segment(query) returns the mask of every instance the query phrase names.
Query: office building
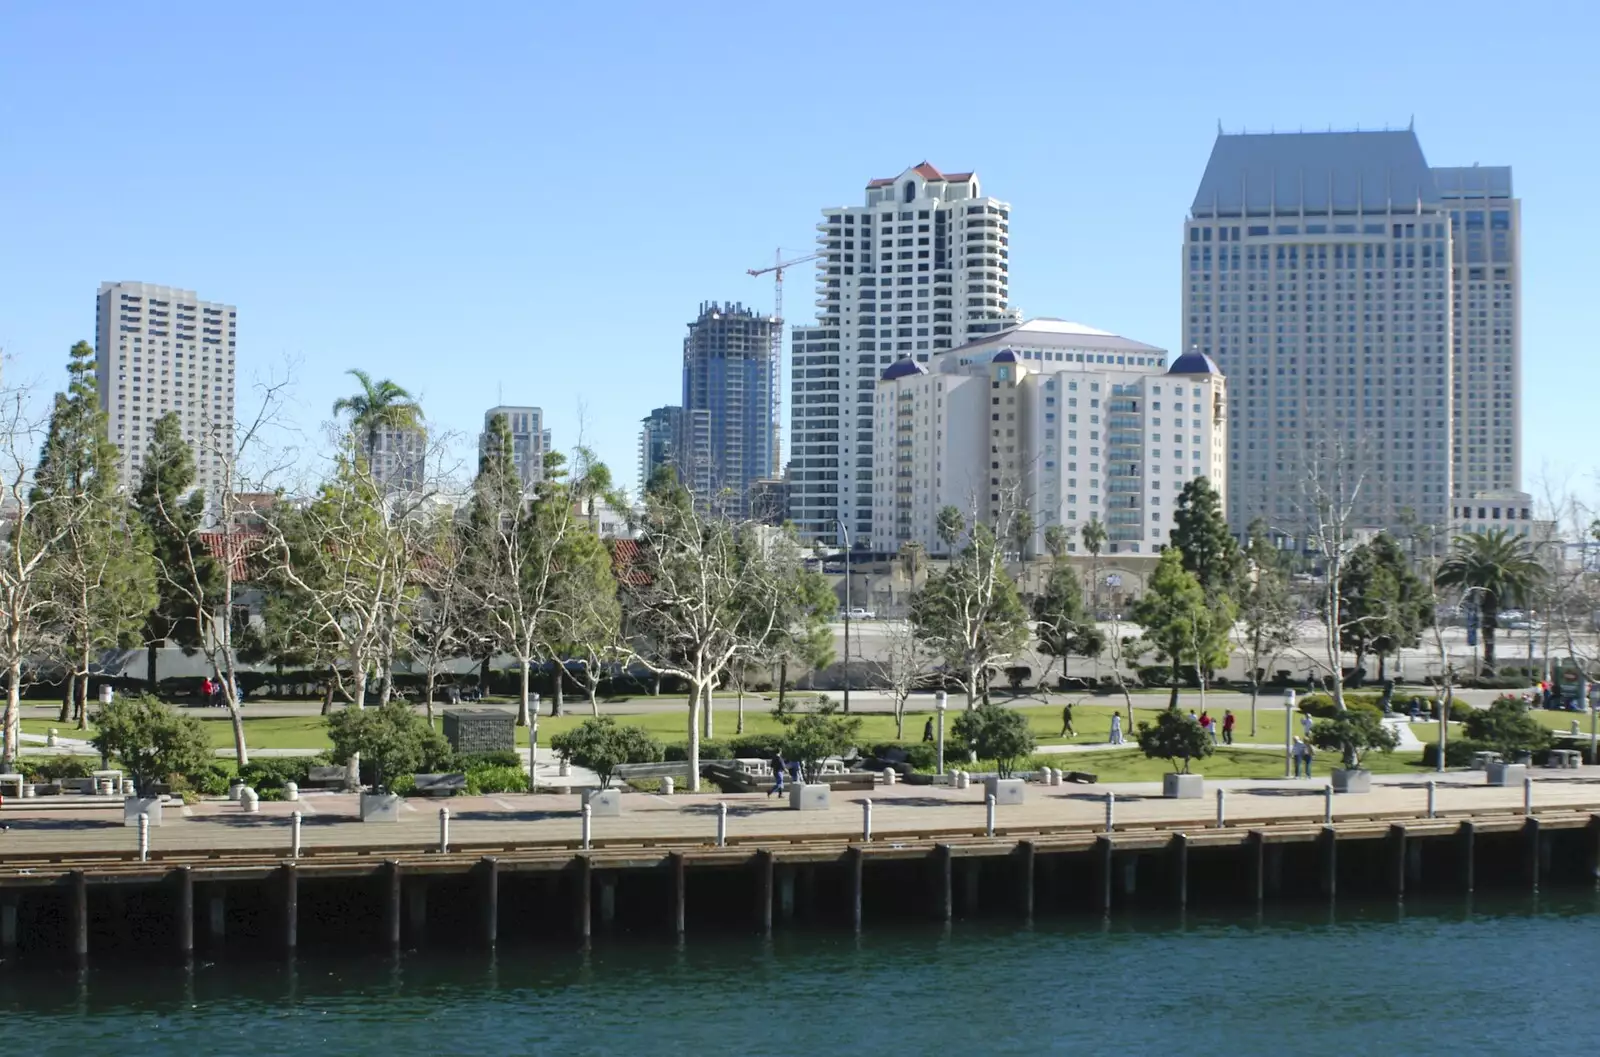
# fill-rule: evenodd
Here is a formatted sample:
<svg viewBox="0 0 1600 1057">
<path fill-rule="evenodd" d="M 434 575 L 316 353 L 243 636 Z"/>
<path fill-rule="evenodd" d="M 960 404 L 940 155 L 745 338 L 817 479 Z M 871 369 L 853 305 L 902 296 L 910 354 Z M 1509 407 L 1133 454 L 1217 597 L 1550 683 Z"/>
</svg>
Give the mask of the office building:
<svg viewBox="0 0 1600 1057">
<path fill-rule="evenodd" d="M 639 441 L 639 492 L 642 496 L 655 473 L 661 466 L 678 466 L 677 448 L 683 428 L 683 408 L 676 406 L 664 406 L 654 410 L 642 420 Z"/>
<path fill-rule="evenodd" d="M 176 413 L 195 458 L 196 487 L 204 492 L 211 507 L 236 483 L 228 480 L 234 443 L 236 327 L 236 307 L 202 300 L 192 291 L 138 282 L 104 282 L 98 291 L 96 339 L 97 380 L 110 438 L 120 452 L 119 478 L 124 488 L 136 487 L 155 421 L 169 413 Z"/>
<path fill-rule="evenodd" d="M 1413 131 L 1219 135 L 1183 229 L 1183 347 L 1212 357 L 1233 382 L 1228 463 L 1230 521 L 1238 533 L 1260 516 L 1290 538 L 1305 535 L 1317 492 L 1353 495 L 1355 529 L 1392 528 L 1406 512 L 1428 525 L 1448 526 L 1455 498 L 1520 489 L 1520 218 L 1508 168 L 1430 168 Z"/>
<path fill-rule="evenodd" d="M 740 518 L 748 514 L 750 485 L 778 473 L 778 418 L 777 365 L 773 359 L 773 330 L 778 324 L 772 316 L 761 316 L 739 304 L 701 303 L 699 317 L 689 325 L 683 346 L 682 385 L 682 431 L 678 444 L 678 465 L 685 484 L 699 503 Z"/>
<path fill-rule="evenodd" d="M 387 492 L 418 491 L 424 489 L 427 478 L 427 434 L 424 428 L 381 428 L 373 434 L 367 456 L 373 481 Z"/>
<path fill-rule="evenodd" d="M 845 525 L 854 547 L 882 550 L 873 534 L 873 411 L 878 375 L 900 358 L 926 364 L 932 356 L 1021 322 L 1009 301 L 1009 204 L 983 195 L 976 173 L 943 174 L 925 161 L 894 178 L 869 181 L 863 205 L 826 209 L 818 226 L 817 322 L 794 328 L 791 366 L 790 515 L 802 537 L 838 542 L 835 520 Z"/>
<path fill-rule="evenodd" d="M 1024 548 L 1029 557 L 1042 552 L 1045 530 L 1057 523 L 1069 529 L 1070 550 L 1079 550 L 1082 525 L 1097 519 L 1108 528 L 1107 554 L 1152 554 L 1166 545 L 1176 498 L 1187 481 L 1206 475 L 1226 495 L 1227 385 L 1215 364 L 1202 354 L 1184 354 L 1168 368 L 1164 350 L 1079 324 L 1039 318 L 922 363 L 899 360 L 885 369 L 876 387 L 872 533 L 875 549 L 888 552 L 914 540 L 935 556 L 950 551 L 936 530 L 939 510 L 954 505 L 968 521 L 1000 526 L 1020 509 L 1030 513 L 1036 530 Z"/>
<path fill-rule="evenodd" d="M 487 451 L 491 440 L 490 430 L 495 417 L 504 415 L 511 438 L 514 462 L 525 490 L 533 490 L 543 479 L 544 456 L 551 450 L 551 433 L 543 424 L 542 408 L 526 406 L 497 406 L 486 411 L 484 418 L 484 431 L 480 436 L 480 456 Z"/>
</svg>

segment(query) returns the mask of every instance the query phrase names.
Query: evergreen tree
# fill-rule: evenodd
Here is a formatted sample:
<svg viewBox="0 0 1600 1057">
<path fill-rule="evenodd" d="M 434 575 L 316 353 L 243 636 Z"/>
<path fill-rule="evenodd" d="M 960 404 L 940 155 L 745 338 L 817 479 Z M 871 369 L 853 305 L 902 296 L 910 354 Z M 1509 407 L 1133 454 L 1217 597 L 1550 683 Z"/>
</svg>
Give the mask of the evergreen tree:
<svg viewBox="0 0 1600 1057">
<path fill-rule="evenodd" d="M 1170 544 L 1182 553 L 1184 568 L 1195 575 L 1210 603 L 1222 596 L 1232 597 L 1243 569 L 1243 560 L 1238 544 L 1230 532 L 1222 512 L 1220 498 L 1206 476 L 1192 478 L 1182 489 L 1173 516 L 1174 525 L 1170 537 Z"/>
<path fill-rule="evenodd" d="M 215 582 L 215 562 L 203 551 L 195 548 L 195 537 L 203 525 L 205 495 L 192 490 L 196 475 L 192 450 L 184 440 L 179 415 L 170 411 L 155 423 L 133 503 L 151 541 L 157 573 L 157 602 L 146 617 L 147 685 L 150 693 L 156 693 L 158 649 L 164 641 L 183 647 L 187 653 L 200 645 L 200 631 L 190 593 L 185 588 L 191 557 L 197 559 L 205 584 Z"/>
<path fill-rule="evenodd" d="M 1168 707 L 1176 709 L 1183 664 L 1193 665 L 1198 675 L 1226 662 L 1228 654 L 1228 636 L 1233 620 L 1232 601 L 1224 597 L 1215 605 L 1209 604 L 1198 578 L 1184 567 L 1182 552 L 1170 545 L 1162 554 L 1143 594 L 1134 607 L 1133 619 L 1144 628 L 1144 638 L 1172 668 L 1172 685 Z"/>
</svg>

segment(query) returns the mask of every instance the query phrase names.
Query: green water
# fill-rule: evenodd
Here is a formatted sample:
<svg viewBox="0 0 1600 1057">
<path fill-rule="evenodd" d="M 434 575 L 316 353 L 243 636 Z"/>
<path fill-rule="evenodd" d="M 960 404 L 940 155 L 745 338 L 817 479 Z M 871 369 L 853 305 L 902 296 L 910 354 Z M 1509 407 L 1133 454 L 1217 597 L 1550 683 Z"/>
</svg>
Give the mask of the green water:
<svg viewBox="0 0 1600 1057">
<path fill-rule="evenodd" d="M 1587 893 L 1535 902 L 1380 904 L 1242 919 L 1188 918 L 1040 922 L 1030 927 L 978 924 L 847 934 L 803 931 L 774 938 L 690 938 L 680 945 L 634 939 L 597 942 L 594 946 L 503 949 L 496 955 L 198 965 L 192 970 L 116 965 L 75 972 L 9 968 L 0 973 L 0 1011 L 7 1050 L 19 1054 L 368 1054 L 703 1055 L 1168 1053 L 1232 1055 L 1588 1053 L 1600 1028 L 1600 1016 L 1589 997 L 1600 960 L 1600 901 Z"/>
</svg>

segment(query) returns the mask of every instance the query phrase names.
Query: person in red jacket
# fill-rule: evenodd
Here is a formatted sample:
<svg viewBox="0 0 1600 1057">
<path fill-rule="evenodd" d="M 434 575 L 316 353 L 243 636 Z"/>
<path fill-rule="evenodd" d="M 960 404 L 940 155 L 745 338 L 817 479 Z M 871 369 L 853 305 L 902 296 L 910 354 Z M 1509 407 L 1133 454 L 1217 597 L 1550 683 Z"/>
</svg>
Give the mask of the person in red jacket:
<svg viewBox="0 0 1600 1057">
<path fill-rule="evenodd" d="M 1222 734 L 1224 743 L 1229 745 L 1233 744 L 1233 732 L 1236 720 L 1234 714 L 1229 710 L 1226 709 L 1222 727 Z"/>
</svg>

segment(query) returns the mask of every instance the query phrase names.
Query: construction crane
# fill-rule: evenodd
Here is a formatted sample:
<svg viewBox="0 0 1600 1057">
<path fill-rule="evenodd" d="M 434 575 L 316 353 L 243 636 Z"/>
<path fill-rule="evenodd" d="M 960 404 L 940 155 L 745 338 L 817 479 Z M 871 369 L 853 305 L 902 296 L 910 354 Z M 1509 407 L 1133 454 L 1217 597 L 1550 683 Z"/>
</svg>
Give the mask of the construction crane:
<svg viewBox="0 0 1600 1057">
<path fill-rule="evenodd" d="M 769 355 L 771 372 L 773 380 L 773 406 L 772 410 L 774 435 L 781 438 L 781 423 L 780 419 L 783 339 L 783 282 L 785 269 L 814 261 L 826 256 L 821 253 L 813 253 L 788 260 L 783 260 L 783 252 L 780 247 L 774 254 L 774 265 L 764 268 L 746 270 L 751 277 L 759 277 L 770 273 L 774 275 L 774 317 Z M 781 441 L 774 446 L 772 465 L 769 469 L 768 476 L 777 477 L 781 473 L 780 456 Z"/>
</svg>

